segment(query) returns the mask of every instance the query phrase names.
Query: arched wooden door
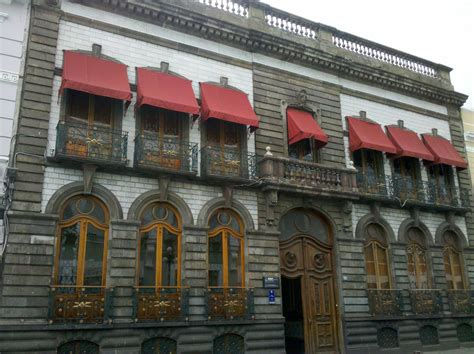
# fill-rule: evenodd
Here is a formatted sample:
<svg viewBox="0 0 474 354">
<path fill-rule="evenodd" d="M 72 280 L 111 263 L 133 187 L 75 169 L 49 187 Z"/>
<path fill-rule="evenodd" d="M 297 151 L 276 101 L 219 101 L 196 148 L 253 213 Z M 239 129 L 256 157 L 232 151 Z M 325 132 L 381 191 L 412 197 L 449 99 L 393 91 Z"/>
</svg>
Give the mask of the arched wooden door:
<svg viewBox="0 0 474 354">
<path fill-rule="evenodd" d="M 291 223 L 295 225 L 281 225 L 282 237 L 280 244 L 280 260 L 282 280 L 283 312 L 288 322 L 285 330 L 287 353 L 310 353 L 333 352 L 338 350 L 337 319 L 337 310 L 334 281 L 334 271 L 332 251 L 332 239 L 328 227 L 319 220 L 311 220 L 318 217 L 310 212 L 300 210 L 298 215 L 290 215 L 289 220 L 282 219 L 282 223 Z M 296 302 L 301 301 L 301 306 Z M 319 233 L 318 237 L 313 233 Z M 294 320 L 299 317 L 300 321 Z M 300 311 L 300 316 L 296 315 Z"/>
</svg>

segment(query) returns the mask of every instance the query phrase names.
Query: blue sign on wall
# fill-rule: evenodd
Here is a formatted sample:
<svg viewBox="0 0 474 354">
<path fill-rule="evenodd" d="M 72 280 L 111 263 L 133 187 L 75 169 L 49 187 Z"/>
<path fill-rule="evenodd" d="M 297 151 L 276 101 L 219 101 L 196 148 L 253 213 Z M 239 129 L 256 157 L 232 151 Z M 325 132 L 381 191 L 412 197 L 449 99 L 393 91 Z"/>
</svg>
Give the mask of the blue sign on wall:
<svg viewBox="0 0 474 354">
<path fill-rule="evenodd" d="M 275 304 L 275 290 L 269 290 L 268 293 L 268 303 L 271 304 Z"/>
</svg>

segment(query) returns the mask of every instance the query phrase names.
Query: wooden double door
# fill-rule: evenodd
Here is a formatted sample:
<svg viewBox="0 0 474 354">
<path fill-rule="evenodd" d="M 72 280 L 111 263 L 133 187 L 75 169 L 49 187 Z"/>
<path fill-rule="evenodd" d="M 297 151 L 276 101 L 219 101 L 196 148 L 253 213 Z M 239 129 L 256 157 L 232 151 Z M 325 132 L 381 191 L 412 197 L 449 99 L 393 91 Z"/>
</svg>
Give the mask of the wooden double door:
<svg viewBox="0 0 474 354">
<path fill-rule="evenodd" d="M 285 329 L 286 353 L 333 353 L 338 351 L 338 345 L 337 304 L 335 294 L 332 248 L 308 236 L 294 236 L 288 240 L 280 241 L 280 258 L 282 281 L 283 314 L 286 320 Z"/>
</svg>

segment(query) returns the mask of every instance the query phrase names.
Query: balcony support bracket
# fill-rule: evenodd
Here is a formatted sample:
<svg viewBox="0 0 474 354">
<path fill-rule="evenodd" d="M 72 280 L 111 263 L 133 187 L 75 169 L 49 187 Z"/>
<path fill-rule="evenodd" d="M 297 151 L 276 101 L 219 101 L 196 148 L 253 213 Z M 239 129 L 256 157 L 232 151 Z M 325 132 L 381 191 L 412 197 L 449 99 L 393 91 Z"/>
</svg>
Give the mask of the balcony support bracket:
<svg viewBox="0 0 474 354">
<path fill-rule="evenodd" d="M 266 224 L 271 227 L 274 223 L 275 216 L 274 214 L 274 210 L 278 203 L 278 191 L 276 190 L 270 190 L 265 192 L 266 208 Z"/>
<path fill-rule="evenodd" d="M 168 199 L 168 193 L 170 178 L 167 176 L 161 176 L 163 177 L 159 177 L 158 181 L 159 185 L 160 197 L 160 201 L 167 201 Z"/>
<path fill-rule="evenodd" d="M 232 206 L 233 191 L 233 187 L 229 186 L 224 186 L 223 188 L 224 206 L 227 208 L 231 208 Z"/>
<path fill-rule="evenodd" d="M 370 204 L 370 208 L 371 212 L 374 216 L 376 221 L 379 222 L 381 219 L 380 208 L 380 204 L 376 202 L 374 202 Z"/>
<path fill-rule="evenodd" d="M 84 194 L 91 194 L 92 192 L 94 177 L 97 167 L 96 165 L 87 164 L 83 164 L 83 174 L 84 190 Z"/>
</svg>

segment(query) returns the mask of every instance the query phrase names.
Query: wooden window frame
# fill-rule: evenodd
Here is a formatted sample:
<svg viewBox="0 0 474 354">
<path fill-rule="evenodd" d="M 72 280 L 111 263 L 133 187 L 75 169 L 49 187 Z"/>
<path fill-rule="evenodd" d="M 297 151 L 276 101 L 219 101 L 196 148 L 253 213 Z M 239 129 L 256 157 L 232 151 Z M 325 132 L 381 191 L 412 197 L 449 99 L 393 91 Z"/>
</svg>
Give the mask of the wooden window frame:
<svg viewBox="0 0 474 354">
<path fill-rule="evenodd" d="M 223 272 L 222 281 L 222 286 L 209 286 L 209 261 L 207 269 L 208 282 L 208 287 L 215 288 L 245 288 L 245 263 L 244 240 L 244 236 L 243 232 L 240 233 L 231 228 L 227 226 L 219 226 L 208 232 L 208 240 L 207 244 L 208 260 L 210 259 L 209 254 L 209 239 L 217 236 L 221 234 L 222 236 L 222 274 Z M 228 257 L 228 242 L 229 234 L 240 241 L 241 258 L 242 284 L 239 286 L 229 286 Z M 235 212 L 231 212 L 238 222 L 240 230 L 244 230 L 242 221 L 240 217 Z M 215 211 L 212 215 L 219 212 L 221 209 Z"/>
<path fill-rule="evenodd" d="M 410 264 L 413 264 L 413 271 L 415 278 L 415 287 L 411 289 L 431 289 L 431 277 L 429 264 L 428 249 L 424 247 L 416 242 L 411 241 L 407 248 L 411 247 L 415 248 L 413 252 L 409 253 L 407 249 L 407 266 L 408 276 L 410 276 Z M 425 274 L 426 280 L 426 287 L 422 287 L 420 283 L 421 271 L 421 264 L 420 264 L 418 251 L 422 250 L 425 262 L 424 264 L 426 270 Z M 409 263 L 409 259 L 410 255 L 414 261 L 410 262 Z"/>
<path fill-rule="evenodd" d="M 467 289 L 467 284 L 464 269 L 464 263 L 462 253 L 462 251 L 458 251 L 455 247 L 448 245 L 443 246 L 443 261 L 445 268 L 445 276 L 447 275 L 446 271 L 446 267 L 449 266 L 452 279 L 450 282 L 446 277 L 448 285 L 448 290 L 463 290 Z M 460 274 L 462 283 L 462 287 L 458 288 L 457 282 L 453 281 L 454 274 L 453 253 L 459 258 Z M 448 265 L 445 261 L 447 255 L 448 257 L 449 261 Z M 449 288 L 449 282 L 453 285 Z"/>
<path fill-rule="evenodd" d="M 178 227 L 176 228 L 168 223 L 161 221 L 156 221 L 149 224 L 144 227 L 140 227 L 139 232 L 136 265 L 136 277 L 135 282 L 137 287 L 145 287 L 158 289 L 170 287 L 171 288 L 181 288 L 181 257 L 182 225 L 181 216 L 177 209 L 168 203 L 162 203 L 176 214 Z M 141 243 L 142 236 L 143 234 L 153 230 L 153 229 L 157 230 L 154 236 L 155 244 L 155 257 L 156 262 L 155 277 L 155 286 L 140 286 L 140 265 Z M 163 273 L 162 264 L 163 238 L 163 230 L 166 229 L 177 236 L 177 267 L 176 286 L 162 286 L 162 277 Z M 148 205 L 142 211 L 142 213 L 150 206 Z"/>
<path fill-rule="evenodd" d="M 388 247 L 376 240 L 370 239 L 364 246 L 364 255 L 366 267 L 367 272 L 367 260 L 365 257 L 365 250 L 370 247 L 370 252 L 372 252 L 374 266 L 375 272 L 376 288 L 374 289 L 381 290 L 387 290 L 392 289 L 391 265 L 389 257 Z M 385 255 L 386 259 L 387 274 L 388 282 L 388 288 L 383 288 L 381 285 L 381 278 L 379 266 L 380 263 L 378 257 L 377 247 L 380 247 L 383 251 Z M 366 283 L 369 284 L 369 282 Z"/>
<path fill-rule="evenodd" d="M 367 154 L 373 154 L 373 159 L 375 163 L 374 169 L 377 176 L 381 178 L 385 178 L 385 171 L 384 167 L 383 154 L 382 152 L 370 149 L 359 149 L 359 150 L 352 152 L 352 161 L 354 161 L 354 154 L 359 153 L 360 153 L 361 157 L 362 167 L 361 165 L 362 171 L 358 171 L 364 173 L 365 173 L 367 169 L 367 161 L 368 157 Z"/>
<path fill-rule="evenodd" d="M 400 170 L 401 168 L 399 175 L 404 178 L 411 178 L 416 188 L 416 185 L 421 179 L 420 167 L 419 160 L 415 158 L 411 157 L 398 157 L 400 158 L 396 158 L 392 159 L 392 173 L 394 176 L 398 175 L 395 170 L 395 160 L 396 160 L 400 161 Z M 409 163 L 413 169 L 413 174 L 408 176 L 406 170 Z"/>
<path fill-rule="evenodd" d="M 105 287 L 106 283 L 107 259 L 108 249 L 109 219 L 108 208 L 97 198 L 89 196 L 79 196 L 68 199 L 61 209 L 60 215 L 63 215 L 65 207 L 73 200 L 81 198 L 92 199 L 102 207 L 104 211 L 105 219 L 106 223 L 104 224 L 98 222 L 93 218 L 83 214 L 79 214 L 65 221 L 61 221 L 58 223 L 56 239 L 57 239 L 56 248 L 54 272 L 53 271 L 54 284 L 57 286 L 62 286 L 59 282 L 59 264 L 61 249 L 62 230 L 75 224 L 80 223 L 79 243 L 79 247 L 77 255 L 77 264 L 76 283 L 74 286 L 78 289 L 89 286 L 84 286 L 84 280 L 85 262 L 87 239 L 87 226 L 91 224 L 98 229 L 104 231 L 104 246 L 102 262 L 102 277 L 101 286 Z M 64 287 L 70 287 L 70 285 L 64 285 Z"/>
<path fill-rule="evenodd" d="M 114 129 L 121 130 L 122 126 L 122 120 L 124 116 L 123 102 L 116 99 L 110 98 L 112 101 L 111 106 L 110 129 Z M 71 114 L 71 108 L 70 97 L 71 93 L 78 90 L 66 89 L 63 94 L 60 112 L 60 120 L 67 122 Z M 87 124 L 89 128 L 93 127 L 95 122 L 95 100 L 97 95 L 84 92 L 78 91 L 88 95 L 88 115 Z M 99 96 L 102 97 L 107 97 L 105 96 Z"/>
<path fill-rule="evenodd" d="M 176 119 L 178 130 L 178 142 L 188 141 L 189 135 L 189 129 L 185 129 L 189 124 L 189 120 L 185 114 L 180 112 L 167 110 L 162 108 L 145 105 L 144 104 L 137 112 L 136 127 L 136 131 L 142 134 L 149 131 L 144 130 L 143 124 L 146 114 L 145 110 L 148 110 L 148 112 L 153 112 L 154 119 L 159 119 L 159 131 L 154 133 L 158 133 L 158 139 L 164 140 L 165 122 L 167 115 L 174 115 L 173 119 Z"/>
<path fill-rule="evenodd" d="M 247 142 L 247 128 L 243 125 L 237 124 L 238 123 L 233 123 L 218 119 L 214 119 L 218 122 L 219 126 L 220 141 L 218 146 L 209 144 L 208 139 L 208 121 L 201 123 L 201 127 L 204 126 L 204 129 L 201 129 L 202 132 L 201 137 L 201 146 L 206 147 L 210 146 L 211 147 L 218 147 L 225 150 L 224 141 L 225 141 L 224 126 L 226 124 L 236 124 L 239 126 L 238 130 L 239 130 L 238 136 L 241 158 L 242 159 L 246 158 L 248 149 Z"/>
</svg>

